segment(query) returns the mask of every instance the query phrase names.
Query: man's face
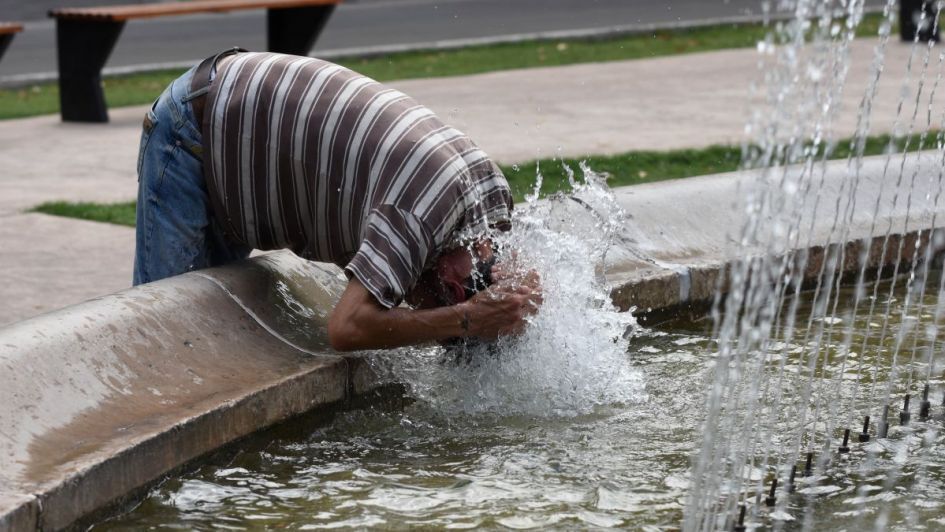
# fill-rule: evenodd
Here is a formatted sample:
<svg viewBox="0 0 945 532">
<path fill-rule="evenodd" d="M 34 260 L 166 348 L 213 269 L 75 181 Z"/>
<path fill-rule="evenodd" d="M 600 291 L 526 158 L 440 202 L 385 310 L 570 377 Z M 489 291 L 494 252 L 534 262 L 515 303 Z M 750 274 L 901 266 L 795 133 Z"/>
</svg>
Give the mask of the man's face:
<svg viewBox="0 0 945 532">
<path fill-rule="evenodd" d="M 475 264 L 471 252 L 465 248 L 461 247 L 444 252 L 437 259 L 434 267 L 425 272 L 406 299 L 409 304 L 416 308 L 432 308 L 460 303 L 468 299 L 478 288 L 472 274 L 478 265 L 484 269 L 493 263 L 494 256 L 491 245 L 487 240 L 476 244 L 472 248 L 478 259 Z"/>
</svg>

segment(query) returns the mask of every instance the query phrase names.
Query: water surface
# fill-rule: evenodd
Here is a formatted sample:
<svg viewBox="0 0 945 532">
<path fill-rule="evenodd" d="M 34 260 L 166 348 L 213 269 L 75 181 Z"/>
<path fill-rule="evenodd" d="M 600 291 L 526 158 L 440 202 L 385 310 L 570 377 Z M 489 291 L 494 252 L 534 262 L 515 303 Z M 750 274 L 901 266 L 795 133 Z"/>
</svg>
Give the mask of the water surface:
<svg viewBox="0 0 945 532">
<path fill-rule="evenodd" d="M 270 441 L 210 461 L 157 487 L 131 512 L 95 526 L 94 531 L 151 528 L 232 529 L 407 528 L 626 528 L 648 530 L 679 529 L 685 502 L 691 456 L 702 439 L 701 422 L 714 354 L 705 321 L 637 331 L 627 342 L 625 363 L 642 378 L 644 392 L 633 395 L 637 400 L 600 405 L 585 413 L 570 415 L 503 414 L 493 411 L 462 413 L 419 398 L 401 406 L 339 412 L 327 423 L 301 428 L 303 437 L 276 436 Z M 782 515 L 775 519 L 763 508 L 758 523 L 801 530 L 806 519 L 815 529 L 872 528 L 878 515 L 888 511 L 888 528 L 895 530 L 945 527 L 945 444 L 932 423 L 914 422 L 908 427 L 894 426 L 889 439 L 865 445 L 854 442 L 850 456 L 834 456 L 828 468 L 800 483 Z M 900 331 L 893 301 L 892 333 Z M 875 346 L 878 358 L 893 345 L 888 338 L 886 347 Z M 935 380 L 936 408 L 941 397 L 940 381 Z M 799 316 L 809 313 L 809 301 L 800 306 Z"/>
</svg>

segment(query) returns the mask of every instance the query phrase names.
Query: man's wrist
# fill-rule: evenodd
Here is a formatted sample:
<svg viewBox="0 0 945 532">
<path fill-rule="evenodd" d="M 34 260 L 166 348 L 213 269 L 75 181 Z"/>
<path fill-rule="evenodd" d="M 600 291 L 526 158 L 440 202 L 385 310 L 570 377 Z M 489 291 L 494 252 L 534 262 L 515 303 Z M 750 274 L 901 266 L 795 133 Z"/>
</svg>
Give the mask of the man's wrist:
<svg viewBox="0 0 945 532">
<path fill-rule="evenodd" d="M 468 303 L 463 302 L 452 307 L 456 314 L 458 321 L 460 333 L 460 336 L 465 337 L 471 336 L 471 330 L 472 324 L 470 319 L 470 315 L 468 307 Z"/>
</svg>

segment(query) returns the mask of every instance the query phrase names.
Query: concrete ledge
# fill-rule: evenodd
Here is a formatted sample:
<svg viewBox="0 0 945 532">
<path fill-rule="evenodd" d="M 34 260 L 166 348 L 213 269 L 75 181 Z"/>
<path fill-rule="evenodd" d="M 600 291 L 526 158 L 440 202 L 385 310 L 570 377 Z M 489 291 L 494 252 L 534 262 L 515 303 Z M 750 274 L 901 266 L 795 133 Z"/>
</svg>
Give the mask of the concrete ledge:
<svg viewBox="0 0 945 532">
<path fill-rule="evenodd" d="M 613 284 L 610 298 L 621 311 L 635 310 L 635 314 L 643 324 L 650 325 L 671 319 L 687 312 L 694 315 L 704 313 L 719 288 L 723 294 L 728 292 L 732 263 L 694 267 L 681 272 L 666 271 Z M 929 242 L 929 231 L 914 231 L 904 235 L 890 234 L 888 240 L 882 236 L 827 246 L 815 246 L 791 255 L 788 260 L 794 261 L 796 267 L 805 266 L 800 278 L 807 289 L 812 287 L 820 276 L 821 268 L 831 249 L 843 245 L 844 262 L 835 270 L 842 276 L 845 284 L 855 283 L 861 267 L 859 256 L 867 245 L 866 270 L 868 275 L 873 275 L 882 267 L 884 278 L 892 276 L 894 263 L 899 263 L 901 272 L 908 271 L 915 256 L 925 257 L 925 247 Z M 945 250 L 940 246 L 933 249 L 933 259 L 939 260 Z M 939 226 L 934 233 L 945 236 L 945 228 Z M 884 242 L 887 250 L 883 255 Z"/>
<path fill-rule="evenodd" d="M 0 492 L 0 530 L 31 530 L 38 529 L 38 522 L 39 502 L 35 496 L 19 494 L 7 494 Z"/>
<path fill-rule="evenodd" d="M 340 403 L 355 394 L 369 392 L 374 385 L 367 365 L 355 357 L 334 356 L 317 337 L 286 337 L 293 324 L 277 314 L 254 314 L 252 308 L 290 309 L 295 320 L 308 320 L 308 330 L 322 331 L 329 306 L 341 285 L 337 269 L 311 264 L 286 253 L 259 257 L 247 263 L 186 275 L 114 294 L 0 329 L 0 444 L 0 530 L 60 529 L 148 484 L 181 465 L 238 438 L 317 407 Z M 304 292 L 310 299 L 293 297 Z"/>
<path fill-rule="evenodd" d="M 796 240 L 800 245 L 769 249 L 743 249 L 737 242 L 737 230 L 744 223 L 737 199 L 747 183 L 755 178 L 751 172 L 740 172 L 620 188 L 616 190 L 617 201 L 630 217 L 619 238 L 626 243 L 610 255 L 604 268 L 615 304 L 624 311 L 634 307 L 642 315 L 653 314 L 661 317 L 687 307 L 702 307 L 713 298 L 718 286 L 726 292 L 731 265 L 744 257 L 769 253 L 804 261 L 803 280 L 807 282 L 815 281 L 830 250 L 839 245 L 844 246 L 844 262 L 838 270 L 851 278 L 859 271 L 859 255 L 867 247 L 867 268 L 873 270 L 900 262 L 905 269 L 911 264 L 916 248 L 920 246 L 918 257 L 923 257 L 933 221 L 940 231 L 945 224 L 945 201 L 936 207 L 933 194 L 927 194 L 930 179 L 938 176 L 941 155 L 935 151 L 907 156 L 902 170 L 905 177 L 897 186 L 894 174 L 885 175 L 886 156 L 864 158 L 855 199 L 860 208 L 855 210 L 849 224 L 833 226 L 834 205 L 845 206 L 849 179 L 845 160 L 827 164 L 818 201 L 805 204 L 797 213 L 803 222 Z M 569 214 L 561 216 L 571 223 L 580 216 L 581 207 L 568 206 Z M 913 174 L 917 186 L 908 201 Z M 878 196 L 881 200 L 874 218 L 874 205 Z M 896 154 L 894 160 L 898 166 L 901 156 Z"/>
</svg>

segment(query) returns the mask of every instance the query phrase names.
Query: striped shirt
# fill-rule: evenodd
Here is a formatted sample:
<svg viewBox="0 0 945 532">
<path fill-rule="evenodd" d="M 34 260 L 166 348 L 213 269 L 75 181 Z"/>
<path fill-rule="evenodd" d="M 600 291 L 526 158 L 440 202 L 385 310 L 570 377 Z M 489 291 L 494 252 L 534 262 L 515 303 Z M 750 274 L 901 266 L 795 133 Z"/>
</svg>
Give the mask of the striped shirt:
<svg viewBox="0 0 945 532">
<path fill-rule="evenodd" d="M 242 53 L 221 64 L 207 96 L 204 127 L 205 173 L 214 212 L 232 238 L 257 249 L 289 249 L 305 259 L 336 263 L 360 281 L 379 302 L 388 308 L 398 305 L 439 252 L 509 222 L 512 202 L 508 184 L 498 167 L 467 136 L 440 121 L 432 112 L 404 94 L 340 66 L 316 59 L 271 53 Z"/>
</svg>

